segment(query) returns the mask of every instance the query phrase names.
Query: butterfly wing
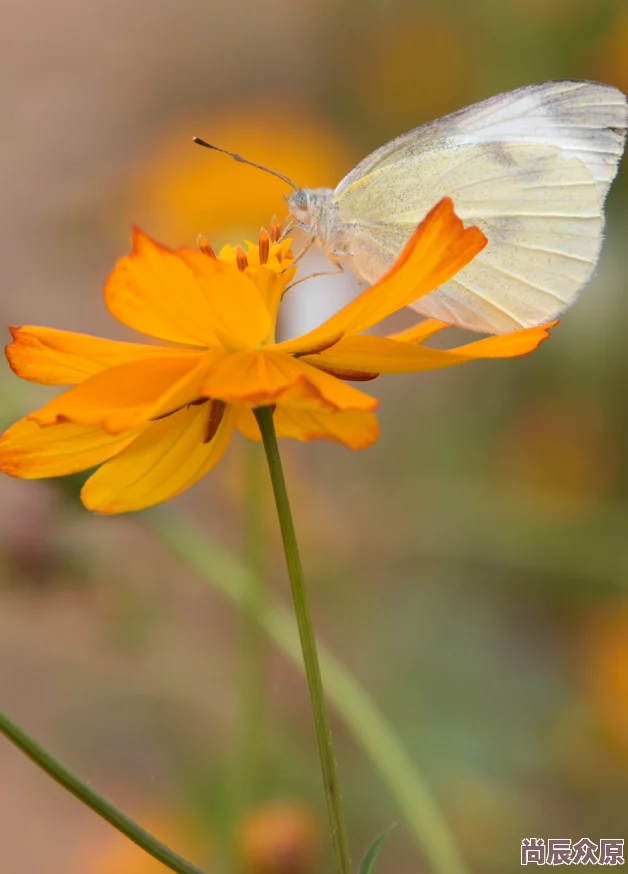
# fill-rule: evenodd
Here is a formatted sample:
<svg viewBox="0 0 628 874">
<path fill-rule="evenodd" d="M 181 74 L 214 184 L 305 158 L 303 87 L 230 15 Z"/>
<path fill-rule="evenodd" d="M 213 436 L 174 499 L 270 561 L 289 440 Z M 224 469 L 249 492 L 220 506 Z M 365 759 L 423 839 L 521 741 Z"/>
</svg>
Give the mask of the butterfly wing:
<svg viewBox="0 0 628 874">
<path fill-rule="evenodd" d="M 573 301 L 591 275 L 598 260 L 603 236 L 603 204 L 623 151 L 628 111 L 624 95 L 612 87 L 585 82 L 549 82 L 501 95 L 410 132 L 371 154 L 340 183 L 334 197 L 353 257 L 348 262 L 359 277 L 371 283 L 377 281 L 393 263 L 418 222 L 440 198 L 451 195 L 458 213 L 465 222 L 477 224 L 489 238 L 488 246 L 456 278 L 415 304 L 417 311 L 478 331 L 500 333 L 549 321 Z"/>
</svg>

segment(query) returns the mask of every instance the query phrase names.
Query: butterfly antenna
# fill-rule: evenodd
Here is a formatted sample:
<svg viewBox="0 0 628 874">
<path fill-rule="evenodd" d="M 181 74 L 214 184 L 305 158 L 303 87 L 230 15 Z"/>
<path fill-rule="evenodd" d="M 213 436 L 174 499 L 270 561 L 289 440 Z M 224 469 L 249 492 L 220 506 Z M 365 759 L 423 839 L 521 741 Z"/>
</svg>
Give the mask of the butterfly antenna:
<svg viewBox="0 0 628 874">
<path fill-rule="evenodd" d="M 299 189 L 295 182 L 288 177 L 263 165 L 251 161 L 238 154 L 216 146 L 211 144 L 200 138 L 195 136 L 192 142 L 204 147 L 227 155 L 236 161 L 259 169 L 276 177 L 285 182 L 293 188 L 297 192 Z"/>
</svg>

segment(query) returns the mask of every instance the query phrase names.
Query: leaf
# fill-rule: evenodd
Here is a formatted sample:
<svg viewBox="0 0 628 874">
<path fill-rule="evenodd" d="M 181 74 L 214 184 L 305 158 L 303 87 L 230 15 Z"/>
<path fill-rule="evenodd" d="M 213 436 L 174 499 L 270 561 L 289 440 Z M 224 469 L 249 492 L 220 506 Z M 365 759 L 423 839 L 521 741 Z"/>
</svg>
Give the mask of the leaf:
<svg viewBox="0 0 628 874">
<path fill-rule="evenodd" d="M 373 841 L 367 850 L 362 860 L 359 870 L 359 874 L 373 874 L 376 861 L 384 845 L 388 839 L 391 833 L 397 824 L 395 822 Z"/>
</svg>

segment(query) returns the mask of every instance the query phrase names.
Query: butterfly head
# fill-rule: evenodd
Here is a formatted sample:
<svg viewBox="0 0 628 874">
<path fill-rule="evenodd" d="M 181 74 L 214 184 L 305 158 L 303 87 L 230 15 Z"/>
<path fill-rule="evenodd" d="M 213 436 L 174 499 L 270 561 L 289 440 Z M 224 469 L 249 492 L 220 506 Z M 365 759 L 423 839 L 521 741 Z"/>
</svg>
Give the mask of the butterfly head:
<svg viewBox="0 0 628 874">
<path fill-rule="evenodd" d="M 332 195 L 331 189 L 323 188 L 316 189 L 298 188 L 285 198 L 290 212 L 299 227 L 308 233 L 320 235 L 321 223 L 328 204 Z"/>
</svg>

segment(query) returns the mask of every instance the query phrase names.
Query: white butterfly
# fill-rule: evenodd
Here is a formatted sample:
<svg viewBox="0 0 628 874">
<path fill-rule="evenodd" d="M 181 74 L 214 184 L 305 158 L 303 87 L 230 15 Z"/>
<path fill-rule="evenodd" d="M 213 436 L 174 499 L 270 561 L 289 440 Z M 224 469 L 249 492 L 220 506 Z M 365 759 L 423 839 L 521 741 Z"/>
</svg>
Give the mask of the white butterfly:
<svg viewBox="0 0 628 874">
<path fill-rule="evenodd" d="M 400 136 L 365 158 L 335 189 L 298 189 L 286 199 L 296 223 L 315 238 L 332 262 L 346 264 L 366 285 L 378 281 L 392 265 L 417 225 L 441 197 L 450 196 L 464 224 L 477 224 L 488 238 L 488 245 L 458 276 L 414 305 L 417 312 L 480 332 L 499 333 L 546 323 L 571 304 L 590 278 L 598 260 L 603 239 L 604 202 L 623 153 L 628 115 L 627 98 L 614 87 L 583 81 L 552 81 L 528 86 L 488 99 Z"/>
</svg>

